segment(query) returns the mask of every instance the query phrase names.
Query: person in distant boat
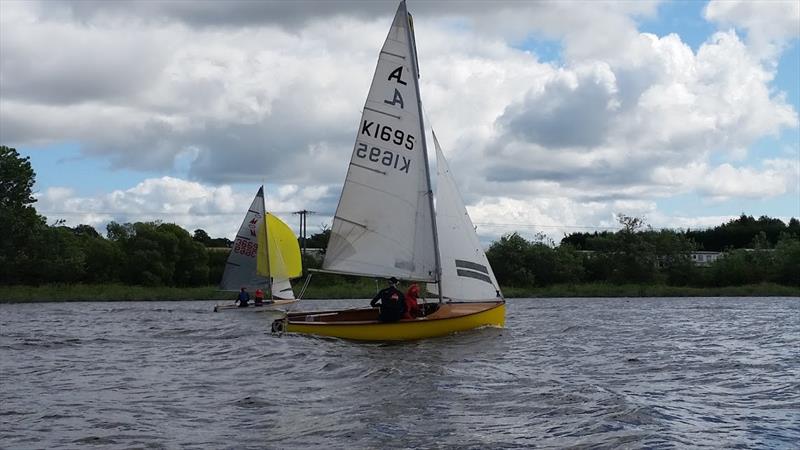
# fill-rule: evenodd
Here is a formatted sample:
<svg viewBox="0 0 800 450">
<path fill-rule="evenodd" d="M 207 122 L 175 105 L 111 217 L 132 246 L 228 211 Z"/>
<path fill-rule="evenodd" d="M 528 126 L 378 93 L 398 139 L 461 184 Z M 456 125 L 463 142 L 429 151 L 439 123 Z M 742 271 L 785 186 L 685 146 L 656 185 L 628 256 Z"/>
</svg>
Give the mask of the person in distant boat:
<svg viewBox="0 0 800 450">
<path fill-rule="evenodd" d="M 408 289 L 405 295 L 405 302 L 406 310 L 403 319 L 413 319 L 421 316 L 421 311 L 418 303 L 419 291 L 419 286 L 414 282 Z"/>
<path fill-rule="evenodd" d="M 394 322 L 398 321 L 403 317 L 406 308 L 404 295 L 396 286 L 398 281 L 394 276 L 388 280 L 389 286 L 378 293 L 371 301 L 370 306 L 375 307 L 380 307 L 378 319 L 382 322 Z"/>
<path fill-rule="evenodd" d="M 249 305 L 250 296 L 245 287 L 242 287 L 237 300 L 238 303 L 238 307 L 248 307 Z"/>
<path fill-rule="evenodd" d="M 264 296 L 263 291 L 259 288 L 255 291 L 254 306 L 263 306 L 264 302 Z"/>
</svg>

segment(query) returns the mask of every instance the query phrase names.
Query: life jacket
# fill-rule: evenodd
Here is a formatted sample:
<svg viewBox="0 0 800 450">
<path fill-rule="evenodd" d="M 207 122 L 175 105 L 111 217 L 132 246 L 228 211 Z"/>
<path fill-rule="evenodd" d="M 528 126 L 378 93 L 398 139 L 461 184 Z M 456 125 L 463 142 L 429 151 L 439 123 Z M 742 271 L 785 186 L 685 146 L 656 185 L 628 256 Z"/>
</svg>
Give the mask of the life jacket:
<svg viewBox="0 0 800 450">
<path fill-rule="evenodd" d="M 403 318 L 406 319 L 412 319 L 420 316 L 420 309 L 417 301 L 419 293 L 419 288 L 417 284 L 412 284 L 407 291 L 405 297 L 405 312 Z"/>
</svg>

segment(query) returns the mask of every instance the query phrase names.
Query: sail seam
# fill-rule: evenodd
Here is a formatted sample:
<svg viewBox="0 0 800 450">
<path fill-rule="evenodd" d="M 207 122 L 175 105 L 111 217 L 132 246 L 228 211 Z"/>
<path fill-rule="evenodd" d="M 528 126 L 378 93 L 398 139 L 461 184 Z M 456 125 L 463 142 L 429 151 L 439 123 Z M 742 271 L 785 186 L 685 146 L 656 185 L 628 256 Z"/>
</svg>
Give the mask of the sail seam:
<svg viewBox="0 0 800 450">
<path fill-rule="evenodd" d="M 367 170 L 375 172 L 381 174 L 385 175 L 388 174 L 384 171 L 382 171 L 372 168 L 366 166 L 351 162 L 350 164 L 353 166 L 354 166 Z"/>
<path fill-rule="evenodd" d="M 365 225 L 349 220 L 339 216 L 334 216 L 334 218 L 336 218 L 340 220 L 360 227 L 366 229 L 368 229 Z"/>
<path fill-rule="evenodd" d="M 370 111 L 386 115 L 387 116 L 400 120 L 402 118 L 398 115 L 396 115 L 389 113 L 376 109 L 368 107 L 364 107 L 364 109 Z"/>
<path fill-rule="evenodd" d="M 380 53 L 385 54 L 399 58 L 404 60 L 406 59 L 405 56 L 400 55 L 393 53 L 385 51 L 381 51 Z"/>
<path fill-rule="evenodd" d="M 396 199 L 412 207 L 415 205 L 408 200 L 401 197 L 390 191 L 384 190 L 367 184 L 354 181 L 349 181 L 354 185 L 360 186 L 364 188 L 373 190 L 384 194 L 388 196 Z"/>
</svg>

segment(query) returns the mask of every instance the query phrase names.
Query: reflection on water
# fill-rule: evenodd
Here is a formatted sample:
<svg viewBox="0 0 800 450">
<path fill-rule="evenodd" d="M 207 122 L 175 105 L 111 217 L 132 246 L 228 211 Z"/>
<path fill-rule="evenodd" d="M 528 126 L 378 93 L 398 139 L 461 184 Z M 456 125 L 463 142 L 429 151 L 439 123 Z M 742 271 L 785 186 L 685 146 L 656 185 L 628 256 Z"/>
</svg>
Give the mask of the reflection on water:
<svg viewBox="0 0 800 450">
<path fill-rule="evenodd" d="M 727 447 L 796 448 L 800 434 L 800 298 L 717 298 L 713 299 L 555 299 L 511 300 L 507 309 L 507 329 L 482 329 L 443 338 L 406 343 L 362 343 L 294 335 L 273 336 L 268 331 L 273 315 L 235 310 L 213 314 L 211 302 L 71 303 L 0 305 L 0 447 L 21 449 L 94 446 L 98 448 L 173 447 L 230 448 L 411 448 L 595 447 Z M 300 302 L 307 309 L 366 303 L 362 301 Z"/>
</svg>

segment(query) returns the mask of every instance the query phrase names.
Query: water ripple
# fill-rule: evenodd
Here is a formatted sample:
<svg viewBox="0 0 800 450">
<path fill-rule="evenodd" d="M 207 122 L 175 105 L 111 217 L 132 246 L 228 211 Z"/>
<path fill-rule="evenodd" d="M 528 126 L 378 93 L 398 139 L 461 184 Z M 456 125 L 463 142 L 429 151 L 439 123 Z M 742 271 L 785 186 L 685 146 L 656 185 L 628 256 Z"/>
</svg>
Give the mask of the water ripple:
<svg viewBox="0 0 800 450">
<path fill-rule="evenodd" d="M 272 336 L 268 328 L 274 314 L 211 313 L 211 302 L 68 303 L 0 305 L 0 447 L 5 448 L 330 448 L 697 448 L 795 448 L 800 436 L 800 298 L 709 298 L 705 299 L 545 299 L 509 301 L 506 329 L 481 329 L 439 339 L 402 343 L 364 343 L 294 335 Z M 301 308 L 312 309 L 366 304 L 362 301 L 301 302 Z"/>
</svg>

